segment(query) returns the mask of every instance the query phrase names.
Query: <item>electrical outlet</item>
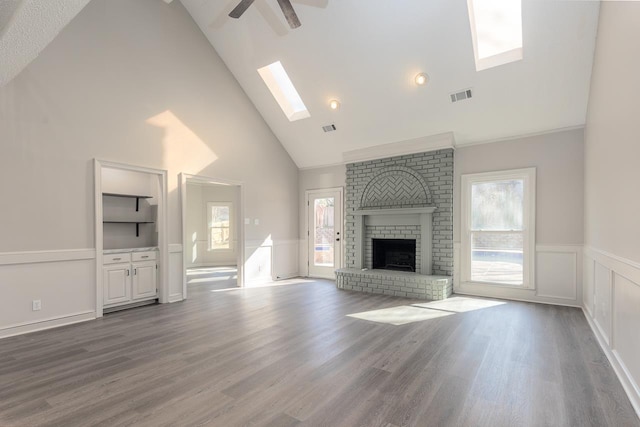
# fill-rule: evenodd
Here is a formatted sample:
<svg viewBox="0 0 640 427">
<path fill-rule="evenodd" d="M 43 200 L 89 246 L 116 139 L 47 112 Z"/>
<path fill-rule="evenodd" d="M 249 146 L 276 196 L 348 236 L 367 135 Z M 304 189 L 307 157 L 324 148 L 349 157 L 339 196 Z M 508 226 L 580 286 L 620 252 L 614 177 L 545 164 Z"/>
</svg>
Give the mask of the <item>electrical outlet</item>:
<svg viewBox="0 0 640 427">
<path fill-rule="evenodd" d="M 37 311 L 41 310 L 42 306 L 41 304 L 41 300 L 33 300 L 32 303 L 32 311 Z"/>
</svg>

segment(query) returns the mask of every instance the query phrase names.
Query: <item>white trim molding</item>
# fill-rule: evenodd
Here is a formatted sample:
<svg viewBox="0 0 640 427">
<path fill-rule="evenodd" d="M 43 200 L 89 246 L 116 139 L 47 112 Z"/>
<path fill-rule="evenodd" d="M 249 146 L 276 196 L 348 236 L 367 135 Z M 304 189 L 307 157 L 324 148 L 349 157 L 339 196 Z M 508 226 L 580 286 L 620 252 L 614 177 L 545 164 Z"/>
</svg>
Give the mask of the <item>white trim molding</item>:
<svg viewBox="0 0 640 427">
<path fill-rule="evenodd" d="M 640 322 L 640 263 L 627 259 L 597 248 L 584 246 L 584 263 L 583 312 L 600 345 L 612 366 L 639 417 L 640 417 L 640 340 L 638 340 L 638 326 Z"/>
<path fill-rule="evenodd" d="M 25 264 L 40 263 L 57 262 L 83 260 L 88 260 L 96 258 L 96 253 L 95 249 L 71 249 L 69 250 L 28 251 L 22 252 L 10 252 L 0 253 L 0 265 L 8 265 Z"/>
<path fill-rule="evenodd" d="M 96 254 L 95 260 L 96 317 L 103 317 L 103 274 L 102 270 L 103 262 L 103 212 L 102 189 L 102 169 L 107 168 L 144 173 L 157 176 L 159 180 L 158 209 L 156 223 L 158 234 L 159 264 L 159 289 L 158 302 L 163 303 L 169 303 L 169 264 L 168 237 L 169 232 L 168 209 L 168 170 L 163 170 L 97 159 L 94 162 L 94 219 Z"/>
<path fill-rule="evenodd" d="M 32 322 L 24 322 L 0 328 L 0 339 L 50 329 L 77 323 L 93 320 L 96 318 L 95 311 L 86 311 L 82 312 L 47 318 Z"/>
<path fill-rule="evenodd" d="M 11 252 L 0 253 L 0 285 L 8 285 L 2 291 L 5 299 L 0 299 L 0 338 L 23 334 L 94 319 L 96 317 L 93 297 L 94 261 L 96 256 L 95 249 L 78 249 L 39 251 Z M 35 311 L 30 308 L 33 300 L 41 300 L 41 310 Z"/>
<path fill-rule="evenodd" d="M 453 132 L 445 133 L 402 141 L 373 146 L 355 150 L 343 152 L 343 159 L 344 163 L 351 163 L 392 157 L 396 156 L 427 152 L 450 148 L 455 148 L 455 140 Z"/>
<path fill-rule="evenodd" d="M 186 267 L 188 264 L 187 254 L 183 247 L 186 241 L 187 231 L 186 219 L 187 213 L 187 183 L 196 183 L 202 185 L 210 184 L 237 187 L 239 192 L 239 202 L 234 214 L 236 218 L 237 230 L 236 238 L 238 242 L 237 255 L 237 268 L 238 286 L 245 287 L 246 263 L 245 253 L 246 249 L 244 219 L 245 193 L 244 185 L 242 181 L 230 180 L 222 178 L 210 177 L 190 174 L 185 172 L 181 172 L 178 179 L 179 183 L 181 214 L 182 254 L 181 268 L 182 284 L 182 299 L 188 298 Z"/>
<path fill-rule="evenodd" d="M 536 167 L 529 168 L 495 171 L 461 175 L 460 194 L 460 215 L 461 251 L 458 260 L 460 264 L 459 275 L 461 283 L 470 286 L 492 286 L 509 287 L 517 289 L 535 289 L 536 261 L 535 231 L 536 225 Z M 489 234 L 489 233 L 512 234 L 521 234 L 523 239 L 523 284 L 517 285 L 472 281 L 471 268 L 471 248 L 472 234 Z M 521 230 L 484 230 L 472 229 L 472 214 L 471 187 L 475 184 L 498 182 L 509 180 L 523 180 L 523 214 Z"/>
</svg>

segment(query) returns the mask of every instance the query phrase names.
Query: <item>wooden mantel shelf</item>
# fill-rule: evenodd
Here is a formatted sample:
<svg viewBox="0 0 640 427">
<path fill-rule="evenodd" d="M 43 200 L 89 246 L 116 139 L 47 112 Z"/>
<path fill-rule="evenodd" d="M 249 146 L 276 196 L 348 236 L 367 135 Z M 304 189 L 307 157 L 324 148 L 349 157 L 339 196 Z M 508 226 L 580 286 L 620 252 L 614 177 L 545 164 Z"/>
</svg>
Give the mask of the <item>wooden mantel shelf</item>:
<svg viewBox="0 0 640 427">
<path fill-rule="evenodd" d="M 359 216 L 380 215 L 393 215 L 416 214 L 431 214 L 438 208 L 434 207 L 417 207 L 415 208 L 400 208 L 378 209 L 365 209 L 354 211 L 353 215 Z"/>
</svg>

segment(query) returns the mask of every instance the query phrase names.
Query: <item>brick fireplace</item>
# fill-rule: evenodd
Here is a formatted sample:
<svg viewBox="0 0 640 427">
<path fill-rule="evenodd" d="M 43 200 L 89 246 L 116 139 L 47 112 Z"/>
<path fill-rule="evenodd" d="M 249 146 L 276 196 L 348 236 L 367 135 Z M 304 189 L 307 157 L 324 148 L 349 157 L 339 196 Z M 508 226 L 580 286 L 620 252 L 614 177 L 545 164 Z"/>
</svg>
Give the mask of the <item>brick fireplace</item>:
<svg viewBox="0 0 640 427">
<path fill-rule="evenodd" d="M 344 289 L 426 299 L 442 299 L 450 295 L 452 290 L 453 250 L 452 204 L 453 200 L 453 149 L 347 164 L 346 223 L 345 231 L 347 268 L 337 271 L 337 287 Z M 374 268 L 373 239 L 386 239 L 400 241 L 415 240 L 415 259 L 413 263 L 414 272 Z"/>
</svg>

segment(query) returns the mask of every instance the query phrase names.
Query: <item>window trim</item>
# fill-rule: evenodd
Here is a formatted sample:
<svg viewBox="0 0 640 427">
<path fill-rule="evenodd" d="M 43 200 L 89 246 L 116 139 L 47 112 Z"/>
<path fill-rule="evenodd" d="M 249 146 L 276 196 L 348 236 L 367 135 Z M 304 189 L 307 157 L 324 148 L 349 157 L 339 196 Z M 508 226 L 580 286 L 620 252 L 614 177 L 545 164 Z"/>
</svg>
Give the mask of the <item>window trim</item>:
<svg viewBox="0 0 640 427">
<path fill-rule="evenodd" d="M 234 252 L 234 238 L 233 238 L 235 230 L 234 227 L 234 219 L 233 215 L 234 209 L 233 202 L 218 201 L 212 202 L 210 201 L 206 203 L 206 218 L 207 240 L 207 250 L 217 252 Z M 229 248 L 213 248 L 211 244 L 211 226 L 210 226 L 212 217 L 211 208 L 215 206 L 229 207 Z"/>
<path fill-rule="evenodd" d="M 490 286 L 496 286 L 509 288 L 535 290 L 535 240 L 536 236 L 535 232 L 536 220 L 535 216 L 536 208 L 536 167 L 470 174 L 462 174 L 461 179 L 461 240 L 460 267 L 461 284 L 476 284 Z M 493 282 L 471 281 L 471 185 L 477 183 L 509 180 L 512 179 L 524 179 L 523 236 L 523 285 L 515 285 Z"/>
</svg>

